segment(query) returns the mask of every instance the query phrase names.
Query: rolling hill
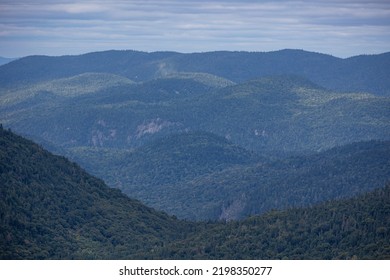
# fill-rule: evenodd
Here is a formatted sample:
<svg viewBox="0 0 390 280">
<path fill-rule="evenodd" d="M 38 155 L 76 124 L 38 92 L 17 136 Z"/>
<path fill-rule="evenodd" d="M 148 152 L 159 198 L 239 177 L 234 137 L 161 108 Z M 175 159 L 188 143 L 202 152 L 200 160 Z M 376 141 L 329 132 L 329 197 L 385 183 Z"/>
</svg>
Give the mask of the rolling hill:
<svg viewBox="0 0 390 280">
<path fill-rule="evenodd" d="M 206 131 L 228 138 L 234 143 L 247 149 L 265 152 L 277 151 L 291 153 L 322 150 L 357 141 L 367 141 L 373 139 L 390 139 L 390 111 L 390 98 L 360 93 L 339 93 L 326 90 L 304 79 L 294 76 L 281 76 L 258 79 L 234 85 L 225 82 L 222 87 L 216 81 L 220 78 L 208 75 L 206 81 L 197 79 L 195 74 L 191 78 L 178 76 L 138 83 L 131 83 L 128 79 L 106 74 L 85 74 L 70 78 L 41 83 L 27 88 L 4 91 L 0 96 L 0 115 L 3 125 L 25 135 L 29 135 L 37 141 L 43 140 L 58 147 L 76 147 L 85 146 L 127 149 L 141 146 L 151 140 L 172 134 L 187 131 Z M 109 79 L 111 83 L 101 83 L 105 79 Z M 79 83 L 79 88 L 75 87 L 75 83 Z M 68 87 L 62 85 L 67 83 Z"/>
</svg>

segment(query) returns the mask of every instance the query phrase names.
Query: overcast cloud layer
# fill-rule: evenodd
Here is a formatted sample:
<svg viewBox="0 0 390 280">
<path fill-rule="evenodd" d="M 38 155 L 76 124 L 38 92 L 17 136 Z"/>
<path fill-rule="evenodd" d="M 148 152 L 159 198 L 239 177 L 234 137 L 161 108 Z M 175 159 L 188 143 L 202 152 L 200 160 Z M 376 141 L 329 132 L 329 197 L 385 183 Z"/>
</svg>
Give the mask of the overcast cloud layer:
<svg viewBox="0 0 390 280">
<path fill-rule="evenodd" d="M 116 0 L 106 1 L 82 0 L 78 1 L 60 0 L 0 0 L 0 56 L 17 57 L 35 54 L 60 55 L 67 54 L 79 54 L 94 51 L 113 49 L 131 49 L 145 51 L 169 50 L 183 52 L 197 52 L 221 50 L 268 51 L 289 48 L 302 49 L 330 54 L 340 57 L 347 57 L 360 54 L 372 54 L 390 51 L 390 1 L 336 0 L 307 0 L 299 1 L 281 0 L 277 1 L 231 0 L 191 1 L 181 0 Z"/>
</svg>

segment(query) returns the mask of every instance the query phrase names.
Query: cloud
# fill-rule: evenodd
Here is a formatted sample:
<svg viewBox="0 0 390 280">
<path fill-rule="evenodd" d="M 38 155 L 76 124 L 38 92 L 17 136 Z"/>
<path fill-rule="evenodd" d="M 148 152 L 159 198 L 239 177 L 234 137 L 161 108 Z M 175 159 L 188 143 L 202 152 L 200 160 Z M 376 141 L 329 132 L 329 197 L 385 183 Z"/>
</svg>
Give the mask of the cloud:
<svg viewBox="0 0 390 280">
<path fill-rule="evenodd" d="M 298 48 L 323 52 L 341 56 L 348 56 L 357 54 L 389 51 L 390 33 L 390 5 L 388 1 L 336 0 L 323 1 L 317 0 L 312 1 L 304 0 L 299 1 L 283 0 L 276 1 L 202 0 L 198 1 L 170 0 L 133 0 L 93 1 L 84 0 L 76 1 L 62 0 L 58 1 L 40 0 L 1 0 L 0 5 L 0 55 L 17 56 L 38 53 L 55 55 L 77 53 L 108 49 L 135 49 L 148 51 L 163 50 L 172 50 L 184 52 L 190 52 L 214 50 L 236 50 L 263 51 L 287 48 Z"/>
</svg>

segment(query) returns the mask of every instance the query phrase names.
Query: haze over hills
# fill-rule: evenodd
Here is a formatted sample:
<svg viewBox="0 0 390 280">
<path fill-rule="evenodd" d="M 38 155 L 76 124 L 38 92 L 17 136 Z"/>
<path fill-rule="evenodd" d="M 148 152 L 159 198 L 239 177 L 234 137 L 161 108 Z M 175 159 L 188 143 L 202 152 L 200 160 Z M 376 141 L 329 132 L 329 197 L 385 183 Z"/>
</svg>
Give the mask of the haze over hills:
<svg viewBox="0 0 390 280">
<path fill-rule="evenodd" d="M 72 158 L 95 175 L 103 179 L 112 187 L 120 188 L 131 197 L 136 197 L 149 205 L 187 219 L 239 219 L 275 208 L 282 209 L 296 205 L 309 205 L 325 200 L 350 196 L 382 186 L 388 178 L 388 140 L 390 140 L 389 53 L 341 59 L 326 55 L 296 50 L 285 50 L 265 53 L 233 52 L 218 52 L 185 54 L 170 52 L 111 51 L 59 57 L 33 56 L 16 60 L 0 67 L 0 121 L 5 126 L 40 143 L 52 151 Z M 340 149 L 326 151 L 335 147 Z"/>
<path fill-rule="evenodd" d="M 235 82 L 241 82 L 266 76 L 298 74 L 326 88 L 337 91 L 369 92 L 380 95 L 389 95 L 390 52 L 378 55 L 364 55 L 343 59 L 327 55 L 299 50 L 283 50 L 273 52 L 230 52 L 224 51 L 186 54 L 173 52 L 158 52 L 148 53 L 136 51 L 109 51 L 92 53 L 76 56 L 49 57 L 45 56 L 31 56 L 20 59 L 0 68 L 0 87 L 12 87 L 16 82 L 21 85 L 34 83 L 73 76 L 88 72 L 110 73 L 120 75 L 135 81 L 144 81 L 165 76 L 176 72 L 200 72 L 207 73 L 222 77 Z"/>
<path fill-rule="evenodd" d="M 375 141 L 354 143 L 312 155 L 304 155 L 278 159 L 272 159 L 249 152 L 232 144 L 224 138 L 208 133 L 193 132 L 191 133 L 175 134 L 133 150 L 126 151 L 90 148 L 75 148 L 69 150 L 68 156 L 78 162 L 93 174 L 105 180 L 109 185 L 120 189 L 131 197 L 137 198 L 153 208 L 163 210 L 180 218 L 196 220 L 239 219 L 252 215 L 266 212 L 272 209 L 283 209 L 295 206 L 306 206 L 328 200 L 350 197 L 383 186 L 390 178 L 390 141 Z"/>
<path fill-rule="evenodd" d="M 183 54 L 171 52 L 146 53 L 131 51 L 112 51 L 60 57 L 31 56 L 0 66 L 0 124 L 40 143 L 52 151 L 70 158 L 117 190 L 108 188 L 102 180 L 93 177 L 63 157 L 54 156 L 36 144 L 1 128 L 0 133 L 1 226 L 0 259 L 116 259 L 142 258 L 187 259 L 280 259 L 284 258 L 301 259 L 390 259 L 389 229 L 389 187 L 383 188 L 390 179 L 390 141 L 389 53 L 341 59 L 325 55 L 295 50 L 284 50 L 270 53 L 224 52 Z M 201 220 L 209 222 L 191 222 L 187 220 Z"/>
<path fill-rule="evenodd" d="M 253 217 L 238 222 L 222 223 L 195 223 L 181 221 L 162 213 L 149 208 L 113 189 L 108 188 L 102 181 L 88 174 L 78 166 L 62 157 L 53 155 L 34 143 L 0 127 L 0 231 L 0 259 L 185 259 L 281 259 L 285 258 L 298 259 L 388 259 L 390 255 L 389 231 L 390 215 L 389 203 L 390 195 L 390 187 L 386 187 L 348 200 L 333 201 L 312 208 L 294 209 L 284 212 L 273 211 L 263 216 Z"/>
<path fill-rule="evenodd" d="M 259 151 L 281 151 L 285 153 L 321 150 L 356 141 L 390 138 L 390 125 L 389 98 L 363 93 L 341 93 L 325 90 L 302 78 L 287 76 L 264 78 L 233 85 L 225 82 L 221 86 L 219 78 L 209 75 L 207 83 L 196 78 L 169 77 L 135 84 L 127 79 L 109 74 L 84 74 L 79 76 L 42 83 L 12 90 L 4 90 L 0 96 L 0 117 L 4 125 L 11 127 L 18 132 L 30 135 L 38 141 L 42 139 L 60 147 L 90 146 L 112 148 L 128 148 L 137 147 L 153 139 L 173 133 L 202 130 L 226 137 L 234 143 L 249 149 Z M 80 83 L 78 90 L 74 83 Z M 107 83 L 100 82 L 109 79 Z"/>
</svg>

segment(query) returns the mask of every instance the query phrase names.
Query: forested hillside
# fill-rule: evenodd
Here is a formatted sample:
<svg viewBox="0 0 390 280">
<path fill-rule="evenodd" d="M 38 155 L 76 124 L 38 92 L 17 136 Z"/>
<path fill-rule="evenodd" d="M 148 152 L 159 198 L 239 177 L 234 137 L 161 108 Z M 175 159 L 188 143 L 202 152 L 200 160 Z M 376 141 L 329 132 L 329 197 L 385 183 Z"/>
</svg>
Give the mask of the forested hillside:
<svg viewBox="0 0 390 280">
<path fill-rule="evenodd" d="M 371 193 L 347 200 L 333 201 L 310 208 L 292 209 L 282 212 L 274 211 L 261 216 L 253 217 L 241 221 L 224 224 L 219 224 L 189 238 L 172 244 L 159 250 L 158 254 L 146 254 L 147 257 L 167 259 L 385 259 L 390 260 L 390 186 L 377 190 Z"/>
<path fill-rule="evenodd" d="M 138 251 L 147 251 L 160 246 L 166 242 L 183 237 L 192 227 L 165 214 L 146 207 L 138 201 L 129 198 L 116 189 L 110 189 L 100 180 L 88 174 L 75 164 L 62 157 L 52 155 L 37 145 L 0 128 L 0 259 L 104 259 L 131 258 Z"/>
<path fill-rule="evenodd" d="M 181 218 L 201 220 L 232 219 L 240 219 L 249 215 L 258 214 L 274 209 L 283 209 L 288 207 L 310 205 L 327 200 L 353 196 L 383 186 L 390 178 L 390 141 L 372 141 L 355 143 L 314 154 L 273 159 L 246 151 L 223 138 L 209 133 L 190 133 L 176 134 L 143 146 L 138 149 L 126 151 L 84 148 L 73 148 L 69 156 L 84 166 L 95 175 L 103 179 L 111 186 L 119 188 L 131 197 L 136 197 L 151 207 L 166 211 Z"/>
<path fill-rule="evenodd" d="M 247 149 L 265 152 L 273 152 L 292 153 L 322 150 L 353 142 L 377 139 L 390 140 L 390 98 L 360 93 L 344 93 L 328 91 L 303 78 L 292 76 L 271 77 L 254 80 L 235 85 L 221 82 L 217 77 L 208 75 L 206 79 L 199 79 L 199 75 L 170 77 L 141 83 L 133 83 L 128 79 L 110 74 L 95 74 L 89 73 L 67 79 L 54 80 L 19 89 L 0 91 L 0 117 L 4 125 L 37 141 L 50 143 L 55 146 L 63 148 L 78 147 L 82 146 L 126 149 L 138 147 L 152 140 L 174 133 L 203 130 L 222 136 Z"/>
<path fill-rule="evenodd" d="M 172 259 L 286 259 L 390 259 L 389 231 L 390 221 L 390 187 L 380 188 L 370 193 L 347 200 L 333 201 L 309 208 L 296 208 L 284 212 L 272 211 L 260 216 L 251 217 L 240 221 L 224 223 L 194 223 L 181 221 L 146 207 L 138 201 L 133 200 L 122 194 L 117 190 L 108 188 L 102 181 L 89 175 L 75 164 L 62 157 L 53 155 L 31 142 L 0 127 L 0 259 L 138 259 L 143 258 Z"/>
</svg>

